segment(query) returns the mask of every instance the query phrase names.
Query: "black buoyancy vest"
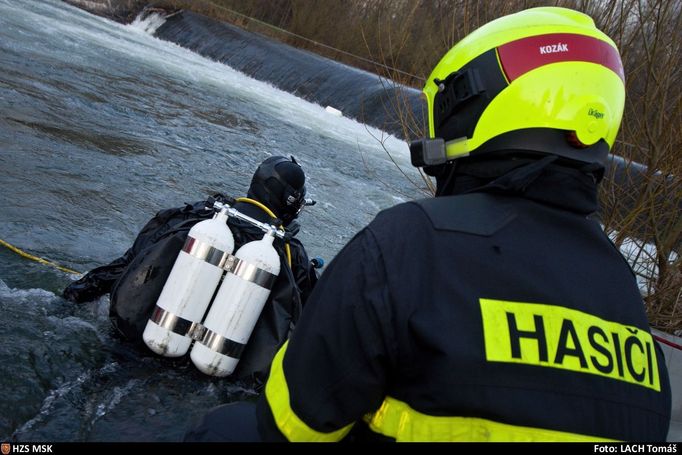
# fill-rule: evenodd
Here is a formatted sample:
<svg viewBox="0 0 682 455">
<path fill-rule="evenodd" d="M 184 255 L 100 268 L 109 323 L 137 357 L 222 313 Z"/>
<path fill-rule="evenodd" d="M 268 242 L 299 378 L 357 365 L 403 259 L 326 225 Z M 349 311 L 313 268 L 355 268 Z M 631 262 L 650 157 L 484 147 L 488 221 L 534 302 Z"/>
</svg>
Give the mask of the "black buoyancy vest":
<svg viewBox="0 0 682 455">
<path fill-rule="evenodd" d="M 398 353 L 403 357 L 387 394 L 410 405 L 414 409 L 427 415 L 474 417 L 515 425 L 616 439 L 645 440 L 665 440 L 670 414 L 670 387 L 664 359 L 650 332 L 638 287 L 627 264 L 596 221 L 580 214 L 519 198 L 477 193 L 429 199 L 392 208 L 373 223 L 397 314 L 395 318 Z M 407 232 L 412 236 L 397 249 L 396 237 Z M 429 258 L 428 267 L 410 263 L 418 258 Z M 404 268 L 409 265 L 412 279 L 405 280 Z"/>
<path fill-rule="evenodd" d="M 114 326 L 124 338 L 134 341 L 140 341 L 149 318 L 191 228 L 197 223 L 212 217 L 213 211 L 205 210 L 203 202 L 181 208 L 168 210 L 158 213 L 161 218 L 157 230 L 148 235 L 144 244 L 138 245 L 138 252 L 112 288 L 110 299 L 110 318 Z M 281 242 L 276 240 L 275 247 L 281 258 L 281 272 L 272 289 L 270 295 L 233 375 L 237 377 L 253 376 L 260 381 L 264 380 L 272 358 L 278 349 L 286 340 L 300 314 L 302 305 L 300 293 L 291 271 L 284 258 Z M 256 227 L 231 219 L 227 222 L 234 235 L 235 251 L 245 243 L 262 238 L 263 233 Z"/>
<path fill-rule="evenodd" d="M 198 222 L 209 219 L 213 216 L 213 210 L 206 210 L 204 201 L 190 205 L 161 211 L 150 221 L 136 239 L 131 250 L 133 257 L 112 287 L 110 295 L 110 318 L 114 326 L 126 339 L 138 341 L 141 337 L 155 304 L 172 269 L 176 258 L 183 246 L 190 229 Z"/>
</svg>

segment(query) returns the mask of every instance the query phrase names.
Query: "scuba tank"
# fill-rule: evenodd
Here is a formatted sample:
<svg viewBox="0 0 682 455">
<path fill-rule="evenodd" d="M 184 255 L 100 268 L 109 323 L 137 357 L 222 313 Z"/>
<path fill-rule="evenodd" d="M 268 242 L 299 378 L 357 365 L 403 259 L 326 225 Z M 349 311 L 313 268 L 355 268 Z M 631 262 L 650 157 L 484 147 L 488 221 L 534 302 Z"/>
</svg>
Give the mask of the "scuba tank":
<svg viewBox="0 0 682 455">
<path fill-rule="evenodd" d="M 204 315 L 223 274 L 223 267 L 234 249 L 234 239 L 231 231 L 226 223 L 228 216 L 227 208 L 223 207 L 212 219 L 200 222 L 193 226 L 176 260 L 143 333 L 143 340 L 150 349 L 158 354 L 170 357 L 178 357 L 184 355 L 188 350 L 192 341 L 191 334 Z"/>
<path fill-rule="evenodd" d="M 249 339 L 276 279 L 280 272 L 280 259 L 273 245 L 275 235 L 280 234 L 272 225 L 262 239 L 244 244 L 225 266 L 227 273 L 207 315 L 200 333 L 195 336 L 196 341 L 191 352 L 191 359 L 197 368 L 207 374 L 217 376 L 227 376 L 233 372 Z"/>
</svg>

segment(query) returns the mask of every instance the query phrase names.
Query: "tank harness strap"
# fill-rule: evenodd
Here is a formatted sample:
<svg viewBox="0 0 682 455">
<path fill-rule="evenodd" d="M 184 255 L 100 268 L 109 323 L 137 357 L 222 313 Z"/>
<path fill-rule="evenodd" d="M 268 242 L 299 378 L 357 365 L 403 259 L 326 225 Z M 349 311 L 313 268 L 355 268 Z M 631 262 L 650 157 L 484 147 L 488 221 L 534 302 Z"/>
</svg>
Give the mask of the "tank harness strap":
<svg viewBox="0 0 682 455">
<path fill-rule="evenodd" d="M 203 326 L 200 327 L 200 328 L 192 333 L 192 338 L 213 351 L 239 360 L 246 345 L 227 338 Z"/>
<path fill-rule="evenodd" d="M 184 336 L 193 334 L 195 331 L 199 331 L 201 324 L 197 322 L 193 322 L 183 318 L 156 305 L 155 305 L 154 310 L 150 319 L 159 326 L 177 334 Z"/>
<path fill-rule="evenodd" d="M 228 260 L 232 256 L 231 254 L 214 247 L 205 242 L 200 241 L 190 236 L 188 236 L 182 249 L 185 253 L 218 267 L 223 268 Z"/>
<path fill-rule="evenodd" d="M 231 273 L 244 280 L 255 284 L 266 289 L 270 290 L 274 284 L 277 276 L 263 269 L 259 268 L 253 264 L 245 261 L 235 256 L 229 255 L 223 267 L 228 273 Z"/>
<path fill-rule="evenodd" d="M 252 264 L 214 247 L 205 242 L 200 241 L 190 236 L 188 236 L 182 249 L 185 253 L 218 267 L 222 268 L 226 271 L 266 289 L 271 289 L 277 277 L 277 276 Z"/>
</svg>

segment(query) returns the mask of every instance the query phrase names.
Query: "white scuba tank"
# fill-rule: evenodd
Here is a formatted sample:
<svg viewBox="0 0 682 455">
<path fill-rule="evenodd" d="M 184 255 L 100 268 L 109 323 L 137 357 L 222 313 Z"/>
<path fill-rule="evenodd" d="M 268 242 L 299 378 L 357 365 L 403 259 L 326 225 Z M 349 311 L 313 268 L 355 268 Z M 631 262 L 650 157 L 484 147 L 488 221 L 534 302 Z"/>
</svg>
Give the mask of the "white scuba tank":
<svg viewBox="0 0 682 455">
<path fill-rule="evenodd" d="M 207 374 L 217 376 L 227 376 L 233 372 L 258 319 L 276 278 L 280 271 L 280 259 L 273 245 L 274 236 L 272 232 L 267 232 L 261 240 L 250 242 L 244 245 L 237 251 L 231 264 L 226 265 L 227 272 L 206 318 L 203 323 L 204 331 L 192 348 L 191 359 L 198 369 Z"/>
<path fill-rule="evenodd" d="M 176 260 L 157 302 L 151 317 L 146 326 L 143 336 L 144 342 L 154 352 L 169 357 L 178 357 L 184 355 L 188 350 L 192 341 L 190 332 L 202 319 L 224 272 L 224 265 L 234 249 L 234 239 L 232 233 L 226 223 L 228 217 L 226 210 L 221 210 L 211 219 L 200 222 L 192 227 L 183 247 Z"/>
</svg>

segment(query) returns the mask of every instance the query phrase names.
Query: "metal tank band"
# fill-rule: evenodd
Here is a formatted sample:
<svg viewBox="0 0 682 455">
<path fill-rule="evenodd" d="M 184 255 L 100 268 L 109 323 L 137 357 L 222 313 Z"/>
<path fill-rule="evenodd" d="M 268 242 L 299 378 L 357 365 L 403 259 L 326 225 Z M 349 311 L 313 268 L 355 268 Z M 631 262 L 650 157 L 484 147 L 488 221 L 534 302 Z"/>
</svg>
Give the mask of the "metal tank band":
<svg viewBox="0 0 682 455">
<path fill-rule="evenodd" d="M 239 360 L 246 345 L 229 339 L 201 325 L 192 335 L 193 339 L 202 344 L 211 350 L 217 353 Z"/>
<path fill-rule="evenodd" d="M 196 258 L 204 261 L 212 265 L 222 268 L 224 268 L 226 261 L 232 256 L 231 254 L 216 248 L 205 242 L 195 239 L 194 237 L 188 236 L 182 249 L 186 253 Z"/>
<path fill-rule="evenodd" d="M 193 322 L 183 318 L 162 308 L 156 305 L 150 319 L 159 326 L 179 335 L 186 336 L 190 336 L 201 324 L 197 322 Z"/>
<path fill-rule="evenodd" d="M 252 264 L 231 255 L 230 254 L 223 267 L 227 272 L 235 275 L 242 279 L 253 283 L 266 289 L 270 290 L 274 284 L 277 276 Z"/>
</svg>

